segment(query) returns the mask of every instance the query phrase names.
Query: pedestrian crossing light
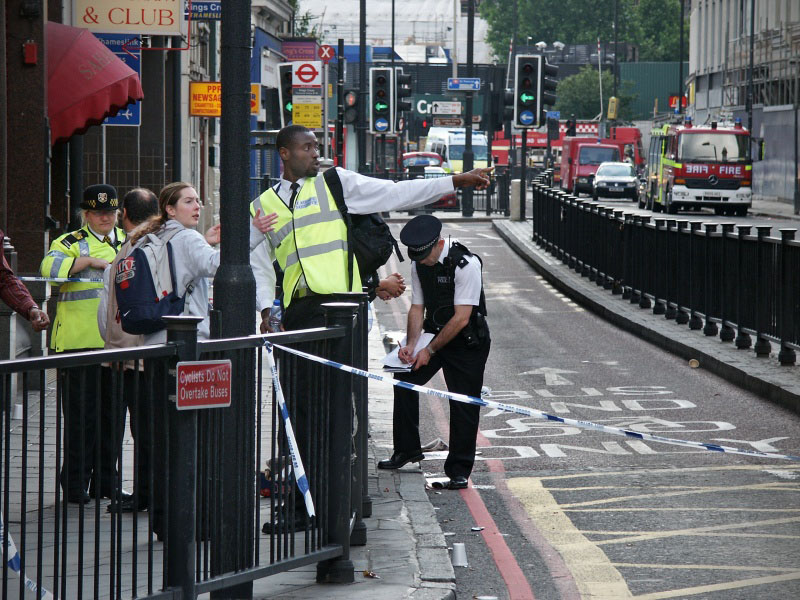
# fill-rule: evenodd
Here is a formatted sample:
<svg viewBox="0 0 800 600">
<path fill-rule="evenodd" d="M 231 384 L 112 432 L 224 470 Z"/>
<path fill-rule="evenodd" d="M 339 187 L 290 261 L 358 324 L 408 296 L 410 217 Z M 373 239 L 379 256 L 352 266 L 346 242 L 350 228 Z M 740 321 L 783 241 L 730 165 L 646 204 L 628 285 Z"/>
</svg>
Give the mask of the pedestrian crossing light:
<svg viewBox="0 0 800 600">
<path fill-rule="evenodd" d="M 513 123 L 516 127 L 525 128 L 535 127 L 540 117 L 537 114 L 537 80 L 539 72 L 539 61 L 541 57 L 536 55 L 517 55 L 515 61 L 515 71 L 514 106 Z"/>
<path fill-rule="evenodd" d="M 281 127 L 285 127 L 291 124 L 293 120 L 293 82 L 292 63 L 281 63 L 278 65 L 279 73 L 279 100 L 281 108 L 280 112 L 281 116 Z"/>
<path fill-rule="evenodd" d="M 394 117 L 394 112 L 392 104 L 393 98 L 393 85 L 394 79 L 391 68 L 381 68 L 370 68 L 370 87 L 369 91 L 370 101 L 369 105 L 370 109 L 370 132 L 380 134 L 392 133 L 393 129 L 392 124 Z"/>
</svg>

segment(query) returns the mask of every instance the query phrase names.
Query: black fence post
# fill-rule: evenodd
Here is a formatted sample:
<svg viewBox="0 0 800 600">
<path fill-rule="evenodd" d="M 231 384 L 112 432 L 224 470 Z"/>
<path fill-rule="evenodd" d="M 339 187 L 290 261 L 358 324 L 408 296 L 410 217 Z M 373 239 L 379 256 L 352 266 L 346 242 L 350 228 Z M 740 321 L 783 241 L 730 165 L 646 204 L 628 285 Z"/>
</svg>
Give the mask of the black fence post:
<svg viewBox="0 0 800 600">
<path fill-rule="evenodd" d="M 622 292 L 622 299 L 630 300 L 632 292 L 631 282 L 633 277 L 632 270 L 632 259 L 633 261 L 632 245 L 633 215 L 630 213 L 624 213 L 623 218 L 622 232 L 623 234 L 623 269 Z"/>
<path fill-rule="evenodd" d="M 328 471 L 330 479 L 328 491 L 328 522 L 329 542 L 342 546 L 342 556 L 317 564 L 317 581 L 327 580 L 333 583 L 352 583 L 354 579 L 354 566 L 350 558 L 350 523 L 353 516 L 351 506 L 353 440 L 352 436 L 353 418 L 353 376 L 337 369 L 331 377 L 332 390 L 330 412 L 330 428 L 333 433 L 329 439 Z M 335 302 L 322 305 L 326 311 L 326 327 L 341 327 L 344 331 L 344 336 L 331 342 L 330 359 L 345 364 L 352 364 L 354 356 L 354 328 L 358 304 L 347 302 Z"/>
<path fill-rule="evenodd" d="M 705 320 L 703 331 L 704 335 L 711 337 L 716 336 L 718 332 L 718 328 L 711 315 L 712 305 L 712 278 L 713 266 L 711 260 L 711 251 L 712 237 L 716 230 L 718 225 L 713 223 L 706 223 L 704 230 L 704 274 L 703 293 Z"/>
<path fill-rule="evenodd" d="M 353 474 L 353 480 L 352 501 L 355 509 L 356 519 L 350 538 L 350 544 L 359 546 L 367 544 L 367 528 L 362 518 L 371 516 L 372 502 L 368 494 L 368 379 L 359 376 L 354 382 L 354 392 L 355 410 L 357 426 L 355 444 L 356 462 Z M 368 370 L 368 322 L 369 300 L 367 294 L 362 294 L 358 301 L 358 316 L 356 322 L 356 326 L 353 362 L 353 366 L 363 370 Z"/>
<path fill-rule="evenodd" d="M 665 264 L 659 260 L 667 254 L 662 250 L 666 245 L 667 239 L 669 234 L 666 228 L 666 220 L 662 218 L 655 218 L 655 235 L 656 235 L 654 247 L 656 259 L 656 264 L 661 264 L 661 279 L 663 286 L 664 297 L 659 299 L 658 286 L 654 286 L 654 302 L 652 311 L 654 315 L 662 315 L 666 313 L 667 282 L 668 270 Z"/>
<path fill-rule="evenodd" d="M 623 274 L 624 258 L 620 250 L 624 248 L 624 212 L 620 210 L 614 210 L 614 227 L 616 242 L 614 245 L 614 251 L 615 269 L 613 274 L 612 291 L 612 295 L 619 295 L 623 293 Z"/>
<path fill-rule="evenodd" d="M 796 361 L 796 351 L 788 345 L 792 337 L 796 315 L 797 296 L 792 293 L 791 281 L 797 277 L 797 273 L 791 273 L 790 257 L 790 246 L 789 242 L 795 239 L 796 229 L 780 229 L 781 237 L 780 259 L 781 265 L 781 282 L 779 298 L 780 306 L 780 318 L 778 322 L 781 342 L 781 347 L 778 355 L 779 363 L 786 366 L 794 365 Z"/>
<path fill-rule="evenodd" d="M 665 237 L 664 268 L 665 311 L 664 313 L 665 319 L 674 320 L 678 314 L 677 273 L 676 269 L 677 259 L 676 251 L 672 248 L 674 244 L 677 248 L 677 242 L 679 233 L 676 219 L 666 219 Z M 675 302 L 670 302 L 672 298 Z"/>
<path fill-rule="evenodd" d="M 631 266 L 630 277 L 628 280 L 630 288 L 629 302 L 632 304 L 638 304 L 640 300 L 641 296 L 640 286 L 641 284 L 639 268 L 640 264 L 640 247 L 639 240 L 641 233 L 641 217 L 637 213 L 631 216 L 630 229 L 630 238 L 631 242 L 630 246 L 629 261 Z"/>
<path fill-rule="evenodd" d="M 720 340 L 724 342 L 734 341 L 735 333 L 730 323 L 730 309 L 728 300 L 732 297 L 727 293 L 731 283 L 730 277 L 731 267 L 729 263 L 733 264 L 733 257 L 729 256 L 730 242 L 729 236 L 733 231 L 734 223 L 723 223 L 721 226 L 721 256 L 721 310 L 720 317 L 721 323 Z"/>
<path fill-rule="evenodd" d="M 768 286 L 764 285 L 765 275 L 769 275 L 764 272 L 764 258 L 768 242 L 765 240 L 769 235 L 771 231 L 771 226 L 756 226 L 757 244 L 757 261 L 756 270 L 757 284 L 755 289 L 756 299 L 756 340 L 754 346 L 754 351 L 757 357 L 761 358 L 768 357 L 771 352 L 771 343 L 763 335 L 767 329 L 767 316 L 768 310 L 767 303 L 763 300 L 768 292 Z"/>
<path fill-rule="evenodd" d="M 692 221 L 689 225 L 689 309 L 690 318 L 688 323 L 690 330 L 698 330 L 702 328 L 703 324 L 702 320 L 696 313 L 695 291 L 699 285 L 696 280 L 697 274 L 697 265 L 700 263 L 697 261 L 696 240 L 696 234 L 702 225 L 700 222 Z"/>
<path fill-rule="evenodd" d="M 745 238 L 750 235 L 751 230 L 751 226 L 741 225 L 737 225 L 737 270 L 734 276 L 736 283 L 736 312 L 737 334 L 735 341 L 736 349 L 747 349 L 751 347 L 752 343 L 750 335 L 744 330 L 743 319 L 744 310 L 743 303 L 743 279 L 745 270 L 744 265 L 744 250 Z"/>
<path fill-rule="evenodd" d="M 649 309 L 651 306 L 651 301 L 647 295 L 646 282 L 649 277 L 649 270 L 647 266 L 647 260 L 646 253 L 649 245 L 643 242 L 648 232 L 650 219 L 650 216 L 640 216 L 640 229 L 639 233 L 641 242 L 638 249 L 639 273 L 640 288 L 639 307 L 643 309 Z"/>
<path fill-rule="evenodd" d="M 676 242 L 676 261 L 675 265 L 676 283 L 675 289 L 677 310 L 675 320 L 677 324 L 683 325 L 689 323 L 689 313 L 687 308 L 691 303 L 691 295 L 689 295 L 689 302 L 687 302 L 687 307 L 683 306 L 681 302 L 681 288 L 680 283 L 683 252 L 682 251 L 682 240 L 681 236 L 684 234 L 691 236 L 691 232 L 689 229 L 689 222 L 684 220 L 677 221 Z M 691 265 L 691 253 L 689 252 L 687 263 Z M 688 237 L 689 241 L 687 245 L 691 249 L 691 237 Z M 691 271 L 689 266 L 688 274 L 691 281 Z M 691 294 L 691 286 L 688 286 L 689 292 Z"/>
<path fill-rule="evenodd" d="M 178 411 L 173 403 L 173 394 L 177 390 L 169 390 L 168 411 L 169 415 L 168 432 L 169 475 L 168 479 L 167 586 L 181 588 L 182 598 L 191 599 L 195 597 L 196 491 L 197 457 L 197 414 L 195 410 Z M 197 327 L 203 318 L 191 316 L 168 316 L 163 318 L 167 325 L 167 342 L 177 346 L 177 362 L 197 360 Z"/>
</svg>

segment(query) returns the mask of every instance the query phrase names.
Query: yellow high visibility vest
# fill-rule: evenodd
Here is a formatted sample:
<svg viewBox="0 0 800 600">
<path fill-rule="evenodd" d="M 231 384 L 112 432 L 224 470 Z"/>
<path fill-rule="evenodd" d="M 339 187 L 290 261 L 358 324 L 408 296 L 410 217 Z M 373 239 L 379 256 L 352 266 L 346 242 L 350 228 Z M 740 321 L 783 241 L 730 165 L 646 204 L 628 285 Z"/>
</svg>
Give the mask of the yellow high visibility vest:
<svg viewBox="0 0 800 600">
<path fill-rule="evenodd" d="M 307 289 L 316 294 L 326 294 L 361 291 L 361 280 L 357 265 L 354 258 L 352 284 L 349 288 L 347 228 L 323 176 L 308 177 L 295 198 L 294 210 L 290 210 L 272 188 L 268 189 L 251 203 L 250 211 L 252 217 L 260 207 L 263 214 L 278 213 L 278 220 L 273 226 L 273 231 L 265 234 L 273 248 L 279 265 L 284 272 L 283 286 L 284 296 L 283 303 L 286 308 L 299 291 L 298 286 L 303 275 Z"/>
<path fill-rule="evenodd" d="M 57 351 L 104 348 L 104 342 L 100 334 L 97 321 L 97 315 L 103 283 L 86 283 L 70 282 L 61 284 L 56 315 L 52 328 L 50 348 Z M 53 241 L 40 266 L 40 272 L 43 277 L 64 278 L 68 277 L 102 279 L 103 270 L 87 268 L 77 273 L 69 274 L 76 258 L 88 256 L 113 261 L 126 236 L 122 229 L 116 227 L 116 246 L 99 240 L 86 227 L 65 234 Z"/>
</svg>

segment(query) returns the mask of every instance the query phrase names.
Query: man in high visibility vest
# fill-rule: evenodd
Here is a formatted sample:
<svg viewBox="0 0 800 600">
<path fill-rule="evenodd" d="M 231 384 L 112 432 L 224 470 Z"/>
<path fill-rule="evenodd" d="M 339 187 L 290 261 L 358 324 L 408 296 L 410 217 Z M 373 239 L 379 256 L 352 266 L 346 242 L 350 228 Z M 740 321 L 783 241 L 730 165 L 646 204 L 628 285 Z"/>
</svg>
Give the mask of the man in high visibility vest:
<svg viewBox="0 0 800 600">
<path fill-rule="evenodd" d="M 482 190 L 489 185 L 489 169 L 479 169 L 447 177 L 396 182 L 369 177 L 337 167 L 333 177 L 328 179 L 319 176 L 319 149 L 316 135 L 304 126 L 292 125 L 282 129 L 275 140 L 283 166 L 283 175 L 280 183 L 261 194 L 251 205 L 251 215 L 255 216 L 259 210 L 265 215 L 278 214 L 271 233 L 263 234 L 251 225 L 252 264 L 257 286 L 257 302 L 262 315 L 262 332 L 265 332 L 273 297 L 274 276 L 272 261 L 276 259 L 283 274 L 283 329 L 292 330 L 325 326 L 322 304 L 334 300 L 337 293 L 361 292 L 361 279 L 356 262 L 352 261 L 353 275 L 349 274 L 347 226 L 338 210 L 331 186 L 338 187 L 349 213 L 361 214 L 417 208 L 434 201 L 458 187 L 475 187 Z M 307 458 L 308 441 L 313 433 L 304 430 L 308 408 L 304 399 L 297 406 L 297 420 L 293 422 L 302 458 Z M 301 371 L 296 379 L 295 399 L 308 398 L 312 395 L 303 386 L 312 384 Z M 303 528 L 305 519 L 296 519 L 294 528 Z M 271 533 L 273 523 L 266 522 L 264 532 Z M 306 366 L 299 363 L 299 371 Z M 296 513 L 302 516 L 304 509 Z"/>
<path fill-rule="evenodd" d="M 111 497 L 116 479 L 116 453 L 113 447 L 113 436 L 105 434 L 100 465 L 94 465 L 96 411 L 100 410 L 102 430 L 110 431 L 114 426 L 108 410 L 102 410 L 97 402 L 100 397 L 100 365 L 65 369 L 58 374 L 63 380 L 63 408 L 68 449 L 65 455 L 61 476 L 61 484 L 70 502 L 89 502 L 87 490 L 90 479 L 99 480 L 99 490 L 95 490 L 99 496 Z M 115 188 L 104 183 L 86 187 L 80 207 L 83 226 L 54 240 L 39 269 L 43 277 L 60 278 L 102 279 L 104 269 L 110 264 L 125 239 L 125 232 L 116 226 L 119 203 Z M 52 330 L 50 348 L 57 353 L 102 349 L 104 345 L 97 322 L 97 314 L 103 282 L 68 282 L 60 285 L 56 316 Z"/>
</svg>

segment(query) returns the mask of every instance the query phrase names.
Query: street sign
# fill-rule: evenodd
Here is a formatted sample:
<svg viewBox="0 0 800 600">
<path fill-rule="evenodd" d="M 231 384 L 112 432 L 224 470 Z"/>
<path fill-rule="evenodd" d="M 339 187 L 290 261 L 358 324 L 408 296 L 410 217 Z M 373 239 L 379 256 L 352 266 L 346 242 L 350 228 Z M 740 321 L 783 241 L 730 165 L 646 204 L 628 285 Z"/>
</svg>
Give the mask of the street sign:
<svg viewBox="0 0 800 600">
<path fill-rule="evenodd" d="M 386 132 L 389 128 L 389 122 L 386 118 L 380 117 L 375 120 L 374 125 L 375 130 L 379 132 Z"/>
<path fill-rule="evenodd" d="M 448 78 L 447 83 L 447 89 L 450 91 L 480 91 L 481 87 L 481 82 L 480 78 Z"/>
<path fill-rule="evenodd" d="M 322 72 L 322 65 L 321 61 L 311 61 L 299 62 L 293 63 L 293 72 L 292 85 L 296 88 L 317 88 L 321 89 L 323 81 Z"/>
<path fill-rule="evenodd" d="M 438 114 L 461 115 L 461 102 L 454 102 L 436 101 L 431 104 L 431 114 Z"/>
<path fill-rule="evenodd" d="M 560 111 L 546 111 L 546 118 L 551 119 L 560 119 Z"/>
<path fill-rule="evenodd" d="M 519 119 L 522 125 L 531 125 L 534 121 L 534 115 L 532 111 L 528 110 L 524 110 L 519 114 Z"/>
<path fill-rule="evenodd" d="M 190 82 L 189 95 L 189 115 L 203 117 L 221 117 L 221 82 Z"/>
<path fill-rule="evenodd" d="M 200 21 L 221 20 L 222 10 L 222 4 L 221 0 L 214 1 L 192 0 L 191 5 L 191 21 Z M 189 20 L 189 0 L 184 0 L 184 20 Z"/>
<path fill-rule="evenodd" d="M 334 48 L 330 45 L 321 45 L 318 50 L 318 57 L 325 63 L 327 63 L 335 57 L 335 52 Z"/>
<path fill-rule="evenodd" d="M 231 403 L 231 380 L 232 368 L 230 360 L 221 360 L 217 361 L 183 361 L 177 363 L 176 374 L 176 409 L 181 410 L 228 407 Z"/>
<path fill-rule="evenodd" d="M 258 115 L 260 111 L 261 103 L 261 87 L 260 83 L 251 83 L 250 104 L 250 111 L 251 115 Z"/>
<path fill-rule="evenodd" d="M 300 125 L 313 129 L 322 129 L 322 98 L 318 96 L 317 97 L 301 96 L 294 96 L 293 102 L 292 119 L 293 124 Z"/>
<path fill-rule="evenodd" d="M 450 127 L 462 127 L 464 123 L 463 119 L 459 117 L 433 117 L 432 122 L 433 126 Z"/>
<path fill-rule="evenodd" d="M 95 36 L 121 60 L 138 74 L 141 80 L 141 36 L 130 34 L 106 34 L 96 33 Z M 141 122 L 141 101 L 137 101 L 120 110 L 116 116 L 105 118 L 103 125 L 122 126 L 139 126 Z"/>
</svg>

